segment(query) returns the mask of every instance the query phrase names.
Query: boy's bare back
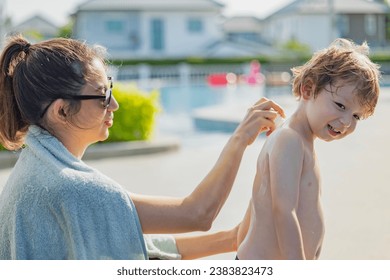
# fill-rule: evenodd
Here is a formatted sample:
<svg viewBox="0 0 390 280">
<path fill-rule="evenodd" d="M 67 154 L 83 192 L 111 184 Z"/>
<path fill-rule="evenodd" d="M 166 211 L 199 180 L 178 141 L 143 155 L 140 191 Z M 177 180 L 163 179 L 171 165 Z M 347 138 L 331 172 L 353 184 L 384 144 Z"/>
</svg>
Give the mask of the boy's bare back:
<svg viewBox="0 0 390 280">
<path fill-rule="evenodd" d="M 237 255 L 242 259 L 314 259 L 318 256 L 323 238 L 324 228 L 320 200 L 320 183 L 318 169 L 312 144 L 301 137 L 296 130 L 287 124 L 275 131 L 267 140 L 258 159 L 256 176 L 254 182 L 250 207 L 251 215 L 249 228 L 246 237 L 240 246 Z M 300 174 L 298 178 L 295 174 Z"/>
</svg>

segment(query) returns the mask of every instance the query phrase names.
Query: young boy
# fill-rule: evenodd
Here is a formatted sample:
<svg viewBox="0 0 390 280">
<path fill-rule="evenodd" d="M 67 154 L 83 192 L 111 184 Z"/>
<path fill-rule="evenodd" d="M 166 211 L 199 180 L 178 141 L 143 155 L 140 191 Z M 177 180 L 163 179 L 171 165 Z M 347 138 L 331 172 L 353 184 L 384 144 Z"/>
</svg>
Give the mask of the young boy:
<svg viewBox="0 0 390 280">
<path fill-rule="evenodd" d="M 342 139 L 354 131 L 358 122 L 373 114 L 379 96 L 379 67 L 368 59 L 368 44 L 357 45 L 344 39 L 338 39 L 327 48 L 317 53 L 304 65 L 293 69 L 293 92 L 299 102 L 296 110 L 284 124 L 269 136 L 258 158 L 257 167 L 250 204 L 246 215 L 241 225 L 238 239 L 239 245 L 236 259 L 318 259 L 324 235 L 324 225 L 320 201 L 321 189 L 319 169 L 313 143 L 316 138 L 328 141 Z M 339 155 L 335 155 L 337 161 Z"/>
</svg>

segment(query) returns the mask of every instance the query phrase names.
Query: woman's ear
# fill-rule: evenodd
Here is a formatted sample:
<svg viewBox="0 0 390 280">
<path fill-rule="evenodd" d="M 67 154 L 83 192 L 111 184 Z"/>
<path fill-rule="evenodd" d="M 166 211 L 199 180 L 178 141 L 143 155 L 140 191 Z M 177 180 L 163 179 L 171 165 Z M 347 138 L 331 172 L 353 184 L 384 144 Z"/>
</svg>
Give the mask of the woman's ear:
<svg viewBox="0 0 390 280">
<path fill-rule="evenodd" d="M 58 99 L 53 102 L 48 111 L 49 118 L 56 122 L 65 123 L 67 122 L 67 103 L 62 99 Z"/>
<path fill-rule="evenodd" d="M 310 99 L 313 95 L 314 97 L 314 92 L 315 88 L 314 84 L 311 79 L 307 79 L 302 84 L 300 88 L 301 97 L 306 100 Z"/>
</svg>

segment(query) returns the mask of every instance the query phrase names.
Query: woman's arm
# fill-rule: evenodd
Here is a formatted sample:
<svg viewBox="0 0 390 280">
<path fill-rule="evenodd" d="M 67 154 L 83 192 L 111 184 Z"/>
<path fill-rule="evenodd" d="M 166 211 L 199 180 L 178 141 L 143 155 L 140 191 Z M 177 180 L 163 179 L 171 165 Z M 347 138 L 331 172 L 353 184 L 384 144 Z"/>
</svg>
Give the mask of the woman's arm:
<svg viewBox="0 0 390 280">
<path fill-rule="evenodd" d="M 236 227 L 230 230 L 213 233 L 194 236 L 176 236 L 175 238 L 178 251 L 180 253 L 183 260 L 194 259 L 212 255 L 225 253 L 232 252 L 237 250 L 237 239 L 238 225 Z"/>
<path fill-rule="evenodd" d="M 251 204 L 249 204 L 243 220 L 237 226 L 230 230 L 188 237 L 189 236 L 177 236 L 175 237 L 177 249 L 181 255 L 182 259 L 188 259 L 201 258 L 206 256 L 237 251 L 240 245 L 245 238 L 249 227 L 251 214 Z"/>
<path fill-rule="evenodd" d="M 136 206 L 144 233 L 176 233 L 210 229 L 211 225 L 227 198 L 229 194 L 236 176 L 243 154 L 247 146 L 252 143 L 260 132 L 267 130 L 269 134 L 274 128 L 273 120 L 275 119 L 278 113 L 284 116 L 283 110 L 275 103 L 267 99 L 263 98 L 248 110 L 247 114 L 232 136 L 228 141 L 215 165 L 207 175 L 200 183 L 191 194 L 183 198 L 173 198 L 151 197 L 133 194 L 130 195 Z"/>
<path fill-rule="evenodd" d="M 245 238 L 249 228 L 251 217 L 251 201 L 248 206 L 247 210 L 244 217 L 242 221 L 238 226 L 237 241 L 237 248 L 239 247 Z"/>
</svg>

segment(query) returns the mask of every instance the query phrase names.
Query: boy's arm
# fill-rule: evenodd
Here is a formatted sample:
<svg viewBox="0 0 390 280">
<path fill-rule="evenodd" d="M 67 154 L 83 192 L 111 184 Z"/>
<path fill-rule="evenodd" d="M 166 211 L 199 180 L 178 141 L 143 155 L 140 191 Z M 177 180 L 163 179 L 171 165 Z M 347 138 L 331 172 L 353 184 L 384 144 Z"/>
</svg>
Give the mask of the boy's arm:
<svg viewBox="0 0 390 280">
<path fill-rule="evenodd" d="M 299 188 L 304 156 L 304 146 L 302 141 L 298 135 L 292 131 L 283 131 L 277 140 L 270 155 L 270 169 L 273 213 L 276 231 L 282 258 L 287 259 L 305 259 L 304 246 L 302 238 L 300 225 L 296 214 L 299 198 Z"/>
</svg>

